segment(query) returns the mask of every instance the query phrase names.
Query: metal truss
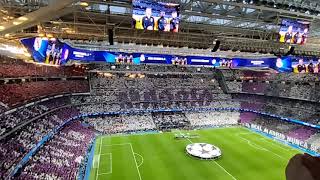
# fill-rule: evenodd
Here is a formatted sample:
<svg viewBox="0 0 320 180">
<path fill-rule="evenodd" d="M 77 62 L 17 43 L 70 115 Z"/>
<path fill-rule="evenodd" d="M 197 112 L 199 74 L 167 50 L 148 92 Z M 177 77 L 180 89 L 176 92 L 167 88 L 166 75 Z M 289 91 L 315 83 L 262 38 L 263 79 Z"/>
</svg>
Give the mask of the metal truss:
<svg viewBox="0 0 320 180">
<path fill-rule="evenodd" d="M 282 18 L 290 18 L 308 21 L 312 23 L 309 41 L 310 45 L 300 48 L 304 51 L 306 47 L 316 50 L 320 33 L 320 15 L 316 14 L 320 11 L 320 2 L 317 0 L 170 0 L 181 4 L 182 18 L 180 32 L 175 34 L 136 30 L 131 28 L 131 15 L 132 9 L 131 0 L 85 0 L 89 6 L 85 7 L 79 5 L 77 0 L 74 0 L 72 4 L 55 13 L 54 17 L 40 19 L 36 24 L 41 27 L 43 33 L 50 34 L 65 39 L 77 39 L 103 41 L 104 43 L 108 38 L 108 30 L 113 30 L 115 41 L 121 43 L 147 44 L 152 45 L 203 48 L 212 48 L 217 40 L 222 41 L 222 48 L 230 49 L 249 50 L 255 47 L 258 52 L 273 52 L 279 49 L 286 49 L 287 45 L 277 43 L 277 34 L 279 30 L 279 24 Z M 13 19 L 3 17 L 10 17 L 17 18 L 38 10 L 60 0 L 0 0 L 0 25 Z M 26 28 L 11 33 L 11 38 L 32 36 L 38 34 L 39 30 Z"/>
</svg>

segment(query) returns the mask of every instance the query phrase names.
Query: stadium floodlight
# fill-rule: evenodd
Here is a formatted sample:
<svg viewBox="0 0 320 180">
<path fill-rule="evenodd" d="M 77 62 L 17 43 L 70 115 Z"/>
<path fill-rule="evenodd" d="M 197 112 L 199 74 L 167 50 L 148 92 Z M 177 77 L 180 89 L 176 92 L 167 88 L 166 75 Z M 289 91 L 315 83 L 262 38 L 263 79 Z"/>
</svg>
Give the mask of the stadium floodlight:
<svg viewBox="0 0 320 180">
<path fill-rule="evenodd" d="M 28 19 L 27 17 L 21 16 L 23 17 L 19 17 L 18 20 L 25 21 L 29 20 Z"/>
<path fill-rule="evenodd" d="M 90 5 L 86 2 L 80 2 L 79 4 L 84 7 L 86 7 Z"/>
<path fill-rule="evenodd" d="M 18 21 L 15 21 L 11 22 L 15 25 L 18 25 L 22 23 L 23 22 Z"/>
</svg>

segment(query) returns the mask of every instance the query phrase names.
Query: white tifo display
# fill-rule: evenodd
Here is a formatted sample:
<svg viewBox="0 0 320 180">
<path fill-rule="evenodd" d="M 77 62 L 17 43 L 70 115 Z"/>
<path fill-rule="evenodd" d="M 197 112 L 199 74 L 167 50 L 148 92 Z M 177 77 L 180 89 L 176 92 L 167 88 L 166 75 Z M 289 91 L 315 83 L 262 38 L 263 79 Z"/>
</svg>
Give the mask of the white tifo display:
<svg viewBox="0 0 320 180">
<path fill-rule="evenodd" d="M 193 143 L 195 144 L 190 144 L 186 146 L 186 152 L 190 155 L 201 159 L 208 160 L 219 158 L 222 154 L 220 149 L 217 147 L 213 145 L 205 143 Z"/>
</svg>

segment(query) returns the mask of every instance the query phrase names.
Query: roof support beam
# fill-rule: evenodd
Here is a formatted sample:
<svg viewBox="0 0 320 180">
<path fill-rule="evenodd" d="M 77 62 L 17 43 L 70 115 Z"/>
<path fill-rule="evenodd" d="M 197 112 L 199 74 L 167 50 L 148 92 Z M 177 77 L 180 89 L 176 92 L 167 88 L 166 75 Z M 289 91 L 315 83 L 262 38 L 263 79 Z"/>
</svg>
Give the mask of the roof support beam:
<svg viewBox="0 0 320 180">
<path fill-rule="evenodd" d="M 56 17 L 60 15 L 59 14 L 63 15 L 65 13 L 60 13 L 65 11 L 62 10 L 75 1 L 73 0 L 51 0 L 51 1 L 48 6 L 42 7 L 41 8 L 37 10 L 20 17 L 0 25 L 0 35 L 3 35 L 13 33 L 33 26 L 44 20 L 49 20 L 53 18 L 58 18 Z"/>
</svg>

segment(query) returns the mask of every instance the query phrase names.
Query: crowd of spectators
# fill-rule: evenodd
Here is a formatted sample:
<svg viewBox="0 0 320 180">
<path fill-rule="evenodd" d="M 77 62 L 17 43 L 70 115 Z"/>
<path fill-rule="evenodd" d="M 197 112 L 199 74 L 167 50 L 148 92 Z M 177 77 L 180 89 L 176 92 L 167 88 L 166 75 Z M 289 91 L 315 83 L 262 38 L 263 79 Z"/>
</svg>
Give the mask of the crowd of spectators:
<svg viewBox="0 0 320 180">
<path fill-rule="evenodd" d="M 85 76 L 86 74 L 87 67 L 83 66 L 84 65 L 78 66 L 79 65 L 65 66 L 51 66 L 32 63 L 28 63 L 21 60 L 15 60 L 11 59 L 4 61 L 1 56 L 0 59 L 0 78 L 9 78 L 30 77 L 60 77 L 81 76 Z"/>
<path fill-rule="evenodd" d="M 298 100 L 290 99 L 286 99 L 274 97 L 259 96 L 255 95 L 243 94 L 233 95 L 232 101 L 240 103 L 240 107 L 243 109 L 249 109 L 267 113 L 274 114 L 280 116 L 299 120 L 313 124 L 320 124 L 320 107 L 318 103 Z M 241 114 L 246 114 L 245 112 Z"/>
<path fill-rule="evenodd" d="M 292 139 L 293 143 L 299 144 L 299 145 L 307 143 L 307 148 L 317 152 L 320 152 L 320 131 L 313 128 L 288 122 L 283 121 L 275 118 L 263 116 L 255 116 L 255 118 L 254 118 L 249 121 L 245 119 L 240 119 L 240 123 L 243 124 L 249 124 L 258 125 L 262 127 L 262 131 L 265 131 L 265 129 L 272 130 L 274 134 L 278 134 L 280 138 L 281 137 L 285 137 L 290 138 Z"/>
<path fill-rule="evenodd" d="M 0 114 L 10 109 L 9 108 L 8 106 L 1 102 L 0 103 Z"/>
<path fill-rule="evenodd" d="M 186 117 L 189 119 L 191 126 L 195 128 L 200 127 L 206 127 L 219 126 L 234 125 L 238 124 L 239 118 L 240 118 L 240 114 L 239 112 L 235 112 L 229 111 L 231 112 L 200 112 L 186 113 Z"/>
<path fill-rule="evenodd" d="M 155 130 L 157 128 L 152 120 L 152 118 L 151 114 L 139 114 L 137 115 L 113 115 L 100 117 L 92 118 L 84 118 L 82 122 L 88 124 L 93 127 L 98 131 L 104 134 L 108 134 L 125 133 L 141 131 Z"/>
<path fill-rule="evenodd" d="M 13 106 L 36 99 L 42 97 L 49 96 L 58 95 L 66 93 L 76 93 L 89 92 L 89 86 L 87 80 L 70 80 L 66 81 L 62 80 L 56 81 L 42 81 L 32 82 L 17 84 L 6 84 L 0 85 L 0 102 L 1 102 L 9 106 Z"/>
<path fill-rule="evenodd" d="M 239 120 L 240 114 L 239 112 L 155 112 L 151 113 L 145 113 L 133 115 L 103 115 L 96 117 L 91 117 L 83 118 L 82 122 L 92 127 L 100 133 L 107 134 L 125 133 L 136 132 L 140 132 L 154 130 L 158 130 L 163 131 L 173 129 L 188 129 L 208 127 L 219 126 L 234 125 L 238 124 Z"/>
<path fill-rule="evenodd" d="M 130 103 L 132 102 L 127 103 L 123 107 L 124 103 L 87 103 L 79 105 L 78 104 L 78 109 L 79 109 L 81 113 L 86 114 L 104 112 L 128 111 L 143 110 L 151 110 L 176 109 L 180 109 L 203 108 L 229 108 L 231 107 L 236 108 L 240 108 L 240 102 L 234 101 L 232 101 L 228 99 L 229 100 L 201 101 L 174 101 L 152 102 L 140 102 Z M 72 101 L 77 103 L 81 102 L 82 101 Z"/>
<path fill-rule="evenodd" d="M 82 105 L 78 107 L 78 108 L 82 114 L 100 113 L 105 112 L 113 112 L 122 111 L 119 104 L 115 103 L 111 104 L 92 104 Z"/>
<path fill-rule="evenodd" d="M 97 64 L 93 64 L 89 65 L 89 69 L 94 69 L 98 71 L 104 71 L 108 70 L 109 71 L 113 71 L 117 72 L 121 71 L 126 72 L 124 71 L 136 72 L 140 73 L 141 72 L 147 73 L 147 72 L 160 74 L 171 73 L 177 73 L 190 74 L 194 73 L 201 74 L 211 74 L 217 70 L 211 67 L 205 67 L 187 66 L 189 67 L 183 66 L 178 66 L 162 64 L 145 64 L 141 65 L 125 64 L 115 64 L 117 65 L 111 64 L 101 63 Z"/>
<path fill-rule="evenodd" d="M 230 81 L 231 80 L 244 80 L 265 81 L 279 81 L 308 82 L 315 82 L 320 80 L 318 75 L 311 74 L 307 74 L 287 73 L 279 73 L 273 70 L 255 70 L 235 69 L 220 69 L 220 70 L 223 74 L 226 80 Z"/>
<path fill-rule="evenodd" d="M 79 122 L 75 122 L 68 125 L 43 147 L 40 150 L 29 162 L 27 166 L 23 170 L 21 174 L 18 179 L 24 180 L 39 179 L 51 179 L 72 180 L 76 178 L 78 173 L 79 167 L 85 156 L 87 151 L 88 145 L 93 139 L 95 136 L 94 131 L 88 127 L 84 126 Z"/>
<path fill-rule="evenodd" d="M 310 102 L 277 98 L 282 97 L 311 100 L 317 97 L 314 93 L 318 86 L 309 82 L 318 79 L 313 76 L 305 75 L 297 75 L 295 79 L 289 79 L 290 83 L 282 82 L 286 76 L 273 74 L 266 72 L 256 73 L 231 69 L 223 69 L 228 90 L 237 93 L 232 95 L 224 93 L 219 83 L 212 74 L 215 70 L 208 68 L 150 65 L 140 66 L 119 64 L 114 65 L 96 64 L 89 67 L 98 70 L 110 70 L 111 74 L 90 74 L 91 95 L 85 96 L 75 96 L 70 99 L 60 98 L 28 107 L 5 115 L 1 113 L 7 111 L 11 107 L 42 96 L 49 96 L 66 93 L 89 92 L 88 82 L 84 80 L 64 80 L 29 82 L 18 84 L 0 84 L 0 136 L 5 134 L 20 125 L 30 120 L 34 120 L 11 135 L 2 140 L 0 148 L 0 177 L 6 177 L 19 160 L 47 134 L 66 120 L 79 114 L 136 110 L 173 109 L 184 109 L 205 107 L 218 108 L 236 108 L 251 109 L 314 123 L 320 123 L 320 114 L 311 112 L 319 112 L 319 106 Z M 314 147 L 320 147 L 319 132 L 312 129 L 284 122 L 273 118 L 263 117 L 252 113 L 224 112 L 155 112 L 146 114 L 126 115 L 108 115 L 97 117 L 84 118 L 67 126 L 51 140 L 34 156 L 23 170 L 19 179 L 75 179 L 79 166 L 85 155 L 89 144 L 95 136 L 95 132 L 106 134 L 125 133 L 153 130 L 166 130 L 178 128 L 193 129 L 191 128 L 234 125 L 240 122 L 260 125 L 308 143 Z M 79 72 L 71 72 L 71 74 L 55 67 L 37 67 L 33 64 L 28 64 L 24 70 L 19 65 L 11 72 L 1 69 L 3 67 L 12 67 L 8 63 L 0 68 L 1 77 L 16 77 L 15 70 L 21 71 L 20 76 L 61 76 L 58 72 L 64 71 L 62 76 L 69 76 L 75 75 Z M 148 72 L 148 73 L 131 76 L 127 73 L 117 73 L 117 71 L 127 71 Z M 57 109 L 54 113 L 41 116 L 43 113 Z M 251 94 L 259 94 L 268 95 L 273 97 L 260 96 Z M 60 107 L 71 104 L 71 107 Z"/>
<path fill-rule="evenodd" d="M 145 91 L 162 90 L 166 90 L 172 93 L 179 89 L 184 89 L 185 91 L 195 89 L 209 89 L 216 93 L 223 93 L 220 87 L 219 88 L 219 83 L 215 80 L 213 76 L 208 76 L 206 77 L 194 75 L 147 75 L 134 78 L 127 74 L 114 74 L 110 77 L 101 76 L 97 74 L 98 75 L 92 75 L 90 79 L 91 86 L 93 93 L 103 95 L 115 92 L 123 91 L 128 92 L 135 91 L 135 93 L 141 94 Z"/>
<path fill-rule="evenodd" d="M 23 122 L 27 120 L 29 120 L 36 116 L 41 114 L 48 110 L 49 109 L 45 106 L 41 105 L 36 105 L 29 108 L 22 109 L 21 111 L 16 111 L 7 115 L 4 115 L 0 116 L 0 123 L 1 121 L 0 128 L 0 136 L 11 130 Z"/>
<path fill-rule="evenodd" d="M 314 101 L 319 101 L 320 95 L 319 93 L 317 93 L 320 87 L 319 80 L 319 76 L 307 74 L 281 73 L 262 72 L 256 71 L 227 70 L 222 70 L 226 80 L 225 81 L 229 91 L 235 93 L 240 93 L 261 94 L 271 96 L 305 100 Z"/>
<path fill-rule="evenodd" d="M 6 177 L 10 172 L 17 162 L 27 153 L 46 135 L 56 127 L 61 124 L 67 119 L 74 116 L 78 115 L 79 111 L 73 108 L 63 108 L 56 111 L 55 113 L 46 115 L 37 119 L 8 137 L 1 139 L 0 152 L 0 177 Z"/>
<path fill-rule="evenodd" d="M 314 150 L 318 149 L 318 152 L 320 152 L 320 132 L 317 133 L 313 135 L 311 135 L 311 136 L 306 142 L 311 145 L 311 149 L 315 149 Z"/>
<path fill-rule="evenodd" d="M 70 104 L 70 98 L 68 97 L 61 97 L 59 98 L 53 99 L 49 101 L 46 101 L 38 103 L 31 106 L 18 109 L 7 114 L 0 114 L 0 136 L 1 136 L 10 131 L 14 128 L 24 123 L 33 119 L 40 115 L 56 108 L 57 108 Z"/>
<path fill-rule="evenodd" d="M 230 92 L 235 93 L 261 94 L 271 96 L 288 98 L 295 99 L 314 101 L 319 101 L 320 96 L 317 92 L 317 88 L 318 90 L 320 86 L 313 82 L 307 83 L 287 82 L 281 81 L 283 82 L 260 82 L 240 81 L 234 80 L 232 81 L 226 81 L 226 84 Z"/>
<path fill-rule="evenodd" d="M 151 109 L 181 107 L 209 106 L 210 104 L 218 99 L 230 99 L 231 95 L 224 94 L 217 80 L 215 80 L 213 76 L 202 77 L 201 75 L 168 75 L 170 74 L 163 75 L 155 74 L 146 76 L 142 78 L 130 78 L 130 75 L 115 74 L 111 77 L 97 75 L 92 75 L 90 79 L 92 96 L 81 99 L 75 100 L 75 102 L 96 103 L 109 103 L 113 101 L 120 103 L 121 109 Z"/>
<path fill-rule="evenodd" d="M 186 117 L 184 113 L 174 112 L 165 112 L 163 113 L 152 113 L 152 117 L 154 121 L 154 122 L 159 130 L 179 129 L 183 129 L 188 128 L 190 127 L 190 123 L 188 119 Z"/>
</svg>

